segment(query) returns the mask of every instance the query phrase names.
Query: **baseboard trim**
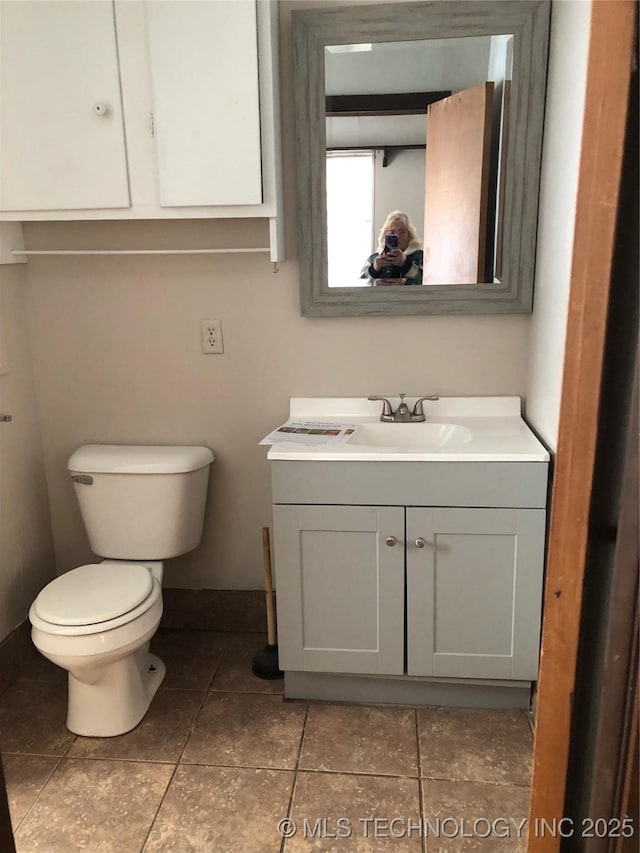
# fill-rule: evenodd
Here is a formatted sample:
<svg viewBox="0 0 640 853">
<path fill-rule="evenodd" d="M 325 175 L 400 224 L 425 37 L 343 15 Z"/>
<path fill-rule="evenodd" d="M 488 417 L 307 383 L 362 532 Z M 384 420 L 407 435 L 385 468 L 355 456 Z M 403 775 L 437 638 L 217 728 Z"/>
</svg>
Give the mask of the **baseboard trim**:
<svg viewBox="0 0 640 853">
<path fill-rule="evenodd" d="M 232 590 L 163 588 L 164 611 L 160 627 L 165 629 L 198 630 L 232 632 L 266 632 L 265 593 L 259 590 Z"/>
<path fill-rule="evenodd" d="M 21 626 L 10 633 L 0 644 L 0 696 L 18 679 L 21 670 L 20 663 L 18 635 L 21 629 Z"/>
</svg>

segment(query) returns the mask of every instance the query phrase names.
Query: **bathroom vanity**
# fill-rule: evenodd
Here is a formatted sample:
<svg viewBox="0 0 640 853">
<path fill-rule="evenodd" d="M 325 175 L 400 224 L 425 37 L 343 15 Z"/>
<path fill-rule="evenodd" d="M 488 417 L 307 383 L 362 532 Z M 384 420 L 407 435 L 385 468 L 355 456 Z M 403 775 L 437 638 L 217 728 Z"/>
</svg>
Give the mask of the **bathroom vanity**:
<svg viewBox="0 0 640 853">
<path fill-rule="evenodd" d="M 537 677 L 543 576 L 548 467 L 548 454 L 521 419 L 519 398 L 446 398 L 425 403 L 425 423 L 380 423 L 380 403 L 359 399 L 291 400 L 291 418 L 346 423 L 354 430 L 348 438 L 316 445 L 291 442 L 274 444 L 270 450 L 280 666 L 285 672 L 285 696 L 373 701 L 527 707 L 531 684 Z"/>
</svg>

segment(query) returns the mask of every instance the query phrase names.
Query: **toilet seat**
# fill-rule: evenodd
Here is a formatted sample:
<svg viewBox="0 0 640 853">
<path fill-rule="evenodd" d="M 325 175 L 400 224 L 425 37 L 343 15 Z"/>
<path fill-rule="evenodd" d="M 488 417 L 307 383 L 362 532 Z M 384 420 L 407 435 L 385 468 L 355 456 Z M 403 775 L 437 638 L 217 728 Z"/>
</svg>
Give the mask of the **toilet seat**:
<svg viewBox="0 0 640 853">
<path fill-rule="evenodd" d="M 49 633 L 64 635 L 83 635 L 110 630 L 132 621 L 150 609 L 161 595 L 161 586 L 146 566 L 132 563 L 111 564 L 106 571 L 104 564 L 90 564 L 79 567 L 56 578 L 43 589 L 32 604 L 29 616 L 33 625 Z"/>
</svg>

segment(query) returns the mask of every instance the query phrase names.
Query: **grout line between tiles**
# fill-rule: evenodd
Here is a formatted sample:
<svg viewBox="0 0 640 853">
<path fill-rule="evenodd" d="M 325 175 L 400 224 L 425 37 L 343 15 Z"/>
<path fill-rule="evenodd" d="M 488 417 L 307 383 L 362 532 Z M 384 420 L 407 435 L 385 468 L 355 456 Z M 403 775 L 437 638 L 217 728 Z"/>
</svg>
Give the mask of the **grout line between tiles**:
<svg viewBox="0 0 640 853">
<path fill-rule="evenodd" d="M 197 693 L 204 693 L 208 692 L 208 688 L 203 686 L 160 686 L 156 695 L 173 692 L 180 693 L 188 692 Z"/>
<path fill-rule="evenodd" d="M 224 688 L 214 688 L 207 691 L 208 694 L 224 695 L 227 694 L 235 696 L 242 696 L 249 695 L 281 700 L 282 704 L 284 704 L 294 708 L 296 704 L 300 705 L 305 704 L 305 700 L 285 700 L 283 694 L 274 692 L 254 690 L 236 690 Z"/>
<path fill-rule="evenodd" d="M 194 761 L 184 761 L 179 765 L 183 767 L 196 766 L 202 766 L 226 768 L 234 768 L 251 769 L 271 771 L 294 772 L 294 773 L 301 772 L 313 774 L 318 774 L 344 776 L 351 776 L 386 779 L 411 779 L 416 780 L 420 777 L 416 775 L 388 774 L 381 772 L 354 771 L 308 768 L 273 766 L 269 766 L 256 764 L 205 763 Z"/>
<path fill-rule="evenodd" d="M 65 760 L 77 762 L 82 761 L 103 761 L 117 763 L 143 764 L 166 765 L 173 765 L 177 763 L 171 760 L 161 760 L 150 758 L 135 758 L 117 757 L 101 755 L 73 755 L 65 757 Z"/>
<path fill-rule="evenodd" d="M 140 848 L 141 853 L 143 852 L 147 844 L 154 825 L 164 801 L 178 769 L 178 764 L 175 764 L 167 785 L 151 821 L 147 832 Z"/>
<path fill-rule="evenodd" d="M 12 829 L 14 836 L 29 817 L 45 788 L 48 784 L 62 762 L 64 757 L 60 757 L 47 777 L 47 778 L 36 795 L 33 801 L 21 819 L 16 826 L 12 826 Z"/>
<path fill-rule="evenodd" d="M 418 773 L 386 773 L 382 771 L 353 770 L 349 770 L 317 768 L 305 768 L 299 768 L 301 772 L 333 775 L 348 776 L 371 777 L 385 779 L 419 779 Z"/>
<path fill-rule="evenodd" d="M 279 691 L 252 689 L 241 689 L 230 687 L 218 687 L 218 688 L 210 686 L 208 689 L 209 692 L 225 692 L 237 694 L 244 694 L 249 693 L 257 695 L 276 696 L 283 697 L 283 692 Z M 298 700 L 297 699 L 288 701 L 307 701 L 305 700 Z M 211 683 L 215 680 L 215 676 Z"/>
<path fill-rule="evenodd" d="M 415 717 L 416 742 L 417 754 L 418 780 L 419 809 L 420 821 L 422 826 L 425 816 L 425 809 L 424 786 L 422 771 L 422 758 L 420 745 L 419 726 L 418 712 L 416 708 L 414 711 Z M 427 853 L 427 844 L 425 834 L 422 833 L 421 843 L 422 853 Z"/>
<path fill-rule="evenodd" d="M 176 765 L 180 763 L 192 734 L 196 726 L 201 713 L 207 700 L 208 692 L 204 691 L 198 708 L 190 724 L 185 741 L 176 761 Z"/>
<path fill-rule="evenodd" d="M 71 749 L 74 745 L 78 739 L 78 735 L 73 734 L 73 739 L 72 739 L 67 748 L 63 756 L 61 757 L 65 758 L 69 757 L 69 753 Z"/>
<path fill-rule="evenodd" d="M 208 683 L 206 690 L 207 694 L 211 689 L 211 687 L 221 665 L 224 655 L 224 648 L 221 652 L 217 662 L 214 668 Z"/>
<path fill-rule="evenodd" d="M 417 761 L 418 777 L 421 778 L 422 776 L 422 759 L 420 746 L 419 729 L 418 714 L 417 710 L 414 710 L 415 720 L 416 743 L 417 755 Z"/>
<path fill-rule="evenodd" d="M 56 754 L 44 752 L 27 752 L 19 750 L 2 749 L 2 755 L 8 755 L 30 757 L 36 757 L 58 759 L 62 759 L 66 757 L 66 752 L 61 754 L 60 753 Z"/>
<path fill-rule="evenodd" d="M 174 767 L 164 792 L 152 819 L 140 849 L 141 853 L 143 853 L 148 843 L 152 831 L 166 797 L 180 765 L 180 762 L 200 714 L 204 706 L 208 694 L 205 690 L 203 694 L 197 711 L 194 715 L 181 750 L 174 765 Z"/>
<path fill-rule="evenodd" d="M 305 714 L 296 756 L 296 761 L 293 769 L 294 771 L 293 780 L 286 814 L 286 818 L 290 819 L 291 817 L 293 803 L 297 786 L 298 778 L 299 766 L 309 713 L 309 704 L 307 704 L 305 710 Z M 287 839 L 284 835 L 281 839 L 280 849 L 280 853 L 284 853 Z"/>
<path fill-rule="evenodd" d="M 533 737 L 535 738 L 535 720 L 534 715 L 531 709 L 528 713 L 527 718 L 530 730 Z"/>
<path fill-rule="evenodd" d="M 426 776 L 422 777 L 425 781 L 459 783 L 467 783 L 474 784 L 491 785 L 497 788 L 518 788 L 529 789 L 531 784 L 520 784 L 515 782 L 461 778 L 454 778 L 442 776 Z"/>
</svg>

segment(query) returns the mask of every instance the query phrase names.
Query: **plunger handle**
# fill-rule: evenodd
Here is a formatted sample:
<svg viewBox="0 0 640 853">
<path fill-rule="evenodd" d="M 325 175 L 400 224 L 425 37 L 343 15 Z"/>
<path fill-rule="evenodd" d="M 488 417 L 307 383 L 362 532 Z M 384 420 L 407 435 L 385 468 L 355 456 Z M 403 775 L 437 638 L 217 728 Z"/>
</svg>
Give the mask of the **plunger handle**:
<svg viewBox="0 0 640 853">
<path fill-rule="evenodd" d="M 273 591 L 271 561 L 269 527 L 262 527 L 263 557 L 265 592 L 267 624 L 267 637 L 269 645 L 276 645 L 275 615 L 274 610 Z"/>
</svg>

